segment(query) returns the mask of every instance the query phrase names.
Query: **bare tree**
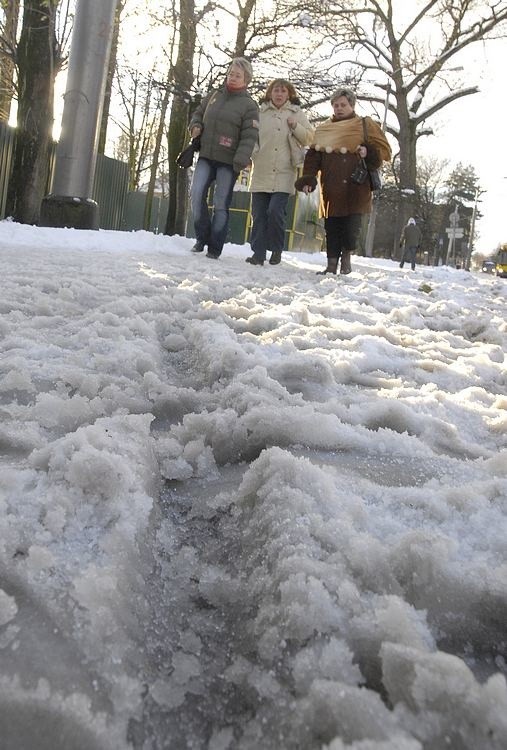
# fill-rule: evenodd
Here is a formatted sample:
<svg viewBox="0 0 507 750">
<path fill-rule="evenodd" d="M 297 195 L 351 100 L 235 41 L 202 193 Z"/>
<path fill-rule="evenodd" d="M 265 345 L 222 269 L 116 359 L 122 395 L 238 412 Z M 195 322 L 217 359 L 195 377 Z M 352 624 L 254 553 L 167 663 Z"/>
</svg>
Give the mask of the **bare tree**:
<svg viewBox="0 0 507 750">
<path fill-rule="evenodd" d="M 337 82 L 343 79 L 342 70 L 346 70 L 357 87 L 360 98 L 382 107 L 387 106 L 389 113 L 386 129 L 398 141 L 397 169 L 401 194 L 405 196 L 406 215 L 413 210 L 417 173 L 417 141 L 422 136 L 432 133 L 430 122 L 434 115 L 458 99 L 477 93 L 477 85 L 460 86 L 455 78 L 451 87 L 449 80 L 452 68 L 460 59 L 460 53 L 471 44 L 506 34 L 507 2 L 503 0 L 486 2 L 469 0 L 423 0 L 404 3 L 393 0 L 350 0 L 340 3 L 313 0 L 300 2 L 290 2 L 292 12 L 306 13 L 307 23 L 310 27 L 326 28 L 328 33 L 326 43 L 330 53 L 325 56 L 325 72 Z"/>
<path fill-rule="evenodd" d="M 152 152 L 154 135 L 156 130 L 156 114 L 158 106 L 159 91 L 154 85 L 152 74 L 146 75 L 131 67 L 122 67 L 117 70 L 116 80 L 123 116 L 121 120 L 113 118 L 120 129 L 121 133 L 116 145 L 116 157 L 126 162 L 129 167 L 129 190 L 134 191 L 139 189 L 144 172 L 148 169 Z"/>
<path fill-rule="evenodd" d="M 19 0 L 1 0 L 0 5 L 2 16 L 0 24 L 0 121 L 8 122 L 10 114 L 11 103 L 14 93 L 14 79 L 16 48 L 16 40 L 19 16 L 20 4 Z"/>
<path fill-rule="evenodd" d="M 194 80 L 194 58 L 196 45 L 197 23 L 202 15 L 196 13 L 194 0 L 179 0 L 179 17 L 178 21 L 179 37 L 177 56 L 172 72 L 173 95 L 167 134 L 169 170 L 168 174 L 169 190 L 169 206 L 165 229 L 165 234 L 171 235 L 176 233 L 184 235 L 188 193 L 187 174 L 178 168 L 175 161 L 178 154 L 188 137 L 187 128 L 193 99 L 191 93 Z"/>
<path fill-rule="evenodd" d="M 269 4 L 258 0 L 237 0 L 233 3 L 209 3 L 197 12 L 193 0 L 180 0 L 179 26 L 180 32 L 177 61 L 173 69 L 173 82 L 174 92 L 172 101 L 168 135 L 169 181 L 169 209 L 166 227 L 166 234 L 184 233 L 187 204 L 187 174 L 176 168 L 175 159 L 188 137 L 187 126 L 192 107 L 197 104 L 202 93 L 222 83 L 231 57 L 246 56 L 257 65 L 254 84 L 250 87 L 253 92 L 263 89 L 271 71 L 276 70 L 276 76 L 291 69 L 288 65 L 289 51 L 293 45 L 290 36 L 291 23 L 277 0 Z M 265 68 L 264 79 L 259 72 L 262 64 Z M 280 36 L 284 38 L 285 46 L 281 49 Z M 298 65 L 293 57 L 293 68 Z"/>
<path fill-rule="evenodd" d="M 18 100 L 17 133 L 12 174 L 9 184 L 8 199 L 8 210 L 15 220 L 26 223 L 38 223 L 41 201 L 46 191 L 49 167 L 49 156 L 53 124 L 54 82 L 63 60 L 60 45 L 56 37 L 56 15 L 60 0 L 25 0 L 21 35 L 17 48 L 18 84 Z"/>
<path fill-rule="evenodd" d="M 116 73 L 118 46 L 121 20 L 121 16 L 127 0 L 117 0 L 112 40 L 108 68 L 101 121 L 98 145 L 98 152 L 102 154 L 105 152 L 107 131 L 109 116 L 113 81 Z"/>
</svg>

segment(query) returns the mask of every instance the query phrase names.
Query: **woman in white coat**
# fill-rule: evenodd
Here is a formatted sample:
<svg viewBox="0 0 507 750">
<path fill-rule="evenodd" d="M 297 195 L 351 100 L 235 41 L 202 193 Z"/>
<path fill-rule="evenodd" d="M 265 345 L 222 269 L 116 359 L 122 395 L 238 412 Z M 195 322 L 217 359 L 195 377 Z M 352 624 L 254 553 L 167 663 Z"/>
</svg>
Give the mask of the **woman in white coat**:
<svg viewBox="0 0 507 750">
<path fill-rule="evenodd" d="M 285 228 L 288 198 L 294 191 L 294 183 L 297 176 L 297 169 L 304 161 L 304 148 L 311 143 L 314 132 L 306 116 L 301 109 L 299 99 L 293 85 L 285 79 L 275 79 L 269 85 L 261 102 L 260 111 L 259 143 L 252 156 L 253 168 L 250 185 L 252 196 L 252 227 L 250 243 L 254 254 L 246 259 L 249 264 L 262 266 L 266 259 L 267 250 L 271 253 L 269 262 L 272 266 L 280 263 L 285 239 Z"/>
</svg>

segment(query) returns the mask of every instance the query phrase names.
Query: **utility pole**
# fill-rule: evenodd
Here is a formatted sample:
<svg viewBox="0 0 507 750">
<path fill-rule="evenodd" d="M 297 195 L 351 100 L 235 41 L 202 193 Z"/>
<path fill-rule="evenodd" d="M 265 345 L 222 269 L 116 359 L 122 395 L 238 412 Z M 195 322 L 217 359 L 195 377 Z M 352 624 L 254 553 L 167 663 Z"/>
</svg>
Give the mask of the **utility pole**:
<svg viewBox="0 0 507 750">
<path fill-rule="evenodd" d="M 61 136 L 57 147 L 52 192 L 42 200 L 40 225 L 45 226 L 99 229 L 99 207 L 92 197 L 100 125 L 117 0 L 78 0 L 72 38 L 66 90 L 64 101 Z"/>
<path fill-rule="evenodd" d="M 378 204 L 379 196 L 374 195 L 373 198 L 371 210 L 369 218 L 365 243 L 365 257 L 372 257 L 377 214 L 378 210 Z M 387 84 L 383 118 L 382 129 L 385 130 L 387 120 L 387 116 L 389 104 L 389 98 L 391 90 L 391 81 L 389 80 Z"/>
<path fill-rule="evenodd" d="M 477 209 L 477 205 L 479 193 L 479 189 L 477 186 L 475 193 L 473 210 L 471 219 L 469 236 L 466 259 L 465 264 L 465 270 L 470 270 L 471 255 L 473 250 L 476 217 Z"/>
<path fill-rule="evenodd" d="M 454 258 L 454 262 L 456 257 L 455 248 L 455 240 L 463 237 L 463 229 L 459 225 L 459 221 L 460 217 L 458 211 L 458 205 L 456 204 L 454 212 L 450 214 L 449 218 L 450 220 L 450 226 L 446 230 L 448 237 L 448 245 L 444 265 L 448 265 L 450 258 Z"/>
</svg>

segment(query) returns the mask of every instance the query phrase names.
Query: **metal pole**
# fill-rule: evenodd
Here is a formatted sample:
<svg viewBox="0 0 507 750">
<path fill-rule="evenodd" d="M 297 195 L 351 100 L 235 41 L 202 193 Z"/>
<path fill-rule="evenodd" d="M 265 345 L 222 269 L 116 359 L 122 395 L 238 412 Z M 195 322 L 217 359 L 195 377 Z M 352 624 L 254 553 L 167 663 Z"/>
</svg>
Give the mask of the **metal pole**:
<svg viewBox="0 0 507 750">
<path fill-rule="evenodd" d="M 365 257 L 372 257 L 378 207 L 378 196 L 373 198 L 373 201 L 369 219 L 365 241 Z M 385 130 L 387 118 L 389 99 L 391 88 L 391 81 L 388 81 L 386 91 L 382 129 Z"/>
<path fill-rule="evenodd" d="M 117 0 L 78 0 L 72 39 L 62 121 L 61 136 L 57 147 L 52 192 L 44 199 L 41 209 L 41 224 L 48 226 L 69 226 L 92 229 L 98 228 L 98 206 L 91 198 L 95 173 L 99 132 Z"/>
<path fill-rule="evenodd" d="M 471 255 L 473 248 L 474 237 L 475 229 L 475 225 L 477 209 L 477 205 L 479 192 L 479 188 L 476 188 L 473 210 L 471 219 L 469 239 L 465 264 L 465 269 L 470 270 Z"/>
<path fill-rule="evenodd" d="M 456 203 L 455 209 L 453 213 L 450 218 L 451 220 L 451 231 L 449 234 L 449 239 L 447 251 L 445 258 L 445 265 L 448 265 L 449 259 L 453 257 L 454 250 L 455 246 L 455 238 L 457 225 L 459 218 L 458 210 L 458 206 Z"/>
</svg>

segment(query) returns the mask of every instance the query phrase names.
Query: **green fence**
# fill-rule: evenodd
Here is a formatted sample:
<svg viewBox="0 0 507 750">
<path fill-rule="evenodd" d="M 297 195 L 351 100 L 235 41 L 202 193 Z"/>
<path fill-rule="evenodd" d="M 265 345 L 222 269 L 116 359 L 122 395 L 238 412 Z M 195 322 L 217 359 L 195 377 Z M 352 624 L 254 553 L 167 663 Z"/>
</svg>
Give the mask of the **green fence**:
<svg viewBox="0 0 507 750">
<path fill-rule="evenodd" d="M 324 246 L 325 236 L 323 222 L 318 216 L 318 199 L 317 190 L 313 193 L 308 195 L 298 193 L 291 196 L 288 201 L 285 240 L 285 250 L 300 252 L 320 252 Z M 252 222 L 251 213 L 251 195 L 248 191 L 240 190 L 234 190 L 229 213 L 229 224 L 226 242 L 242 245 L 249 242 Z M 187 237 L 195 237 L 192 218 L 190 213 L 187 217 L 186 232 Z M 208 199 L 210 206 L 212 202 L 212 190 Z"/>
<path fill-rule="evenodd" d="M 92 197 L 99 205 L 99 225 L 101 229 L 121 229 L 128 190 L 128 165 L 100 154 L 98 154 Z M 16 133 L 16 129 L 0 122 L 0 219 L 5 219 L 8 185 L 11 172 Z M 52 149 L 49 167 L 51 172 L 47 183 L 51 184 L 55 158 L 55 149 Z"/>
<path fill-rule="evenodd" d="M 5 217 L 8 186 L 12 160 L 15 138 L 15 129 L 0 121 L 0 220 Z"/>
<path fill-rule="evenodd" d="M 116 230 L 122 229 L 123 220 L 128 192 L 128 165 L 124 163 L 101 154 L 98 154 L 92 196 L 99 206 L 99 228 Z"/>
<path fill-rule="evenodd" d="M 126 197 L 125 208 L 122 219 L 121 229 L 128 231 L 135 231 L 143 228 L 144 220 L 144 212 L 147 193 L 139 191 L 129 192 Z M 169 199 L 154 195 L 152 205 L 149 230 L 155 233 L 164 233 L 169 203 Z"/>
<path fill-rule="evenodd" d="M 99 225 L 101 229 L 135 231 L 143 228 L 146 192 L 128 192 L 128 167 L 126 163 L 98 154 L 92 197 L 99 204 Z M 292 251 L 317 252 L 323 248 L 324 234 L 322 222 L 318 217 L 318 199 L 316 191 L 309 195 L 298 193 L 289 199 L 285 248 Z M 235 190 L 232 199 L 227 242 L 242 245 L 249 241 L 251 226 L 251 194 L 245 190 Z M 0 122 L 0 219 L 5 217 L 8 184 L 12 161 L 16 130 Z M 168 198 L 154 195 L 149 231 L 157 233 L 164 232 L 168 209 Z M 192 217 L 187 217 L 186 237 L 194 237 Z M 54 169 L 54 149 L 50 158 L 50 169 Z"/>
</svg>

